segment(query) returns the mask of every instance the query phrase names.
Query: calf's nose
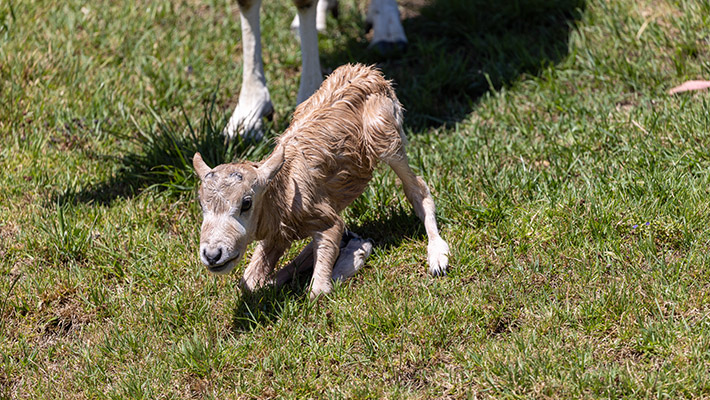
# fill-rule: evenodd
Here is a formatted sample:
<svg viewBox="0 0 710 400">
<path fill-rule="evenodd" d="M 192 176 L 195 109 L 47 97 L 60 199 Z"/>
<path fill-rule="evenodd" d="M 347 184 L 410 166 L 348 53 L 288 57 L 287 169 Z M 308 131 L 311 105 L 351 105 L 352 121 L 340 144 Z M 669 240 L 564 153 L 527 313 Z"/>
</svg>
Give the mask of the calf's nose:
<svg viewBox="0 0 710 400">
<path fill-rule="evenodd" d="M 205 259 L 208 263 L 210 265 L 215 265 L 221 259 L 222 255 L 222 251 L 221 246 L 220 248 L 207 250 L 207 248 L 203 249 L 203 255 Z"/>
</svg>

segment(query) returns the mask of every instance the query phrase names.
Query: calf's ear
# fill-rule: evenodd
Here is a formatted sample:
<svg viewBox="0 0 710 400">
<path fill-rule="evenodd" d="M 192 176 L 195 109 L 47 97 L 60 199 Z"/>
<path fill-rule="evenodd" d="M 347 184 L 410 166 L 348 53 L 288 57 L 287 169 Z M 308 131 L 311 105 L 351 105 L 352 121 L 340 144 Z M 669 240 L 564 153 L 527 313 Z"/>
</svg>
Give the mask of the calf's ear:
<svg viewBox="0 0 710 400">
<path fill-rule="evenodd" d="M 197 151 L 193 157 L 193 166 L 199 178 L 202 180 L 206 174 L 210 172 L 211 168 L 205 163 L 201 156 Z"/>
<path fill-rule="evenodd" d="M 259 183 L 266 186 L 276 175 L 280 170 L 284 163 L 285 157 L 285 150 L 284 146 L 277 146 L 273 153 L 257 168 L 257 174 Z"/>
</svg>

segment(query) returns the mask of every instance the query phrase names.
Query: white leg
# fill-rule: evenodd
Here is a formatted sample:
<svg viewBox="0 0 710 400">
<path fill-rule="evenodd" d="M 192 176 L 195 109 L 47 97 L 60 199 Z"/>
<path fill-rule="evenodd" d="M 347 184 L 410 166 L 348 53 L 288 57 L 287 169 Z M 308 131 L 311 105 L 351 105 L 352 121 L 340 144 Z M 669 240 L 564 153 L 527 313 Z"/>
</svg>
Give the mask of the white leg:
<svg viewBox="0 0 710 400">
<path fill-rule="evenodd" d="M 370 46 L 385 54 L 395 50 L 400 51 L 405 49 L 407 45 L 407 39 L 401 23 L 400 15 L 396 0 L 371 0 L 367 15 L 367 22 L 373 27 L 373 38 Z"/>
<path fill-rule="evenodd" d="M 416 214 L 424 223 L 427 235 L 429 240 L 428 245 L 428 257 L 429 273 L 435 276 L 446 275 L 448 264 L 449 245 L 440 237 L 438 230 L 435 217 L 435 205 L 427 185 L 422 179 L 414 174 L 408 164 L 406 156 L 400 159 L 390 160 L 386 162 L 391 166 L 402 182 L 403 187 L 407 198 L 413 206 Z"/>
<path fill-rule="evenodd" d="M 243 58 L 243 77 L 241 90 L 238 103 L 225 129 L 225 134 L 232 138 L 237 134 L 257 140 L 262 139 L 263 129 L 262 117 L 269 115 L 273 112 L 273 107 L 267 87 L 264 73 L 261 46 L 259 14 L 261 0 L 254 0 L 250 3 L 246 1 L 240 1 L 240 14 L 242 34 Z"/>
<path fill-rule="evenodd" d="M 337 17 L 338 0 L 319 0 L 317 6 L 316 27 L 318 32 L 325 32 L 327 23 L 327 12 L 330 11 Z M 291 29 L 294 33 L 299 31 L 299 26 L 300 26 L 298 13 L 294 18 L 291 24 Z"/>
<path fill-rule="evenodd" d="M 301 23 L 299 28 L 301 45 L 302 64 L 301 79 L 297 100 L 299 104 L 311 96 L 319 87 L 323 80 L 319 59 L 318 42 L 318 34 L 316 28 L 316 7 L 313 3 L 308 7 L 301 7 L 298 11 L 299 19 Z"/>
</svg>

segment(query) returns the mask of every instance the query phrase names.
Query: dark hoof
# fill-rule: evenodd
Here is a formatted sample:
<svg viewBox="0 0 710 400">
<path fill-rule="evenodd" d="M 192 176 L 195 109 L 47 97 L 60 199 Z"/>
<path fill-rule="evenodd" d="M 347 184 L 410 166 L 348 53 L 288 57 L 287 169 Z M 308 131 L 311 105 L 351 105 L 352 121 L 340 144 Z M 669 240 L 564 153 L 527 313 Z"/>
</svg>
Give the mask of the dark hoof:
<svg viewBox="0 0 710 400">
<path fill-rule="evenodd" d="M 393 42 L 383 41 L 371 43 L 370 48 L 380 55 L 386 57 L 392 57 L 397 56 L 405 52 L 407 48 L 408 44 L 406 41 L 397 41 Z"/>
<path fill-rule="evenodd" d="M 373 28 L 373 26 L 372 22 L 368 21 L 367 20 L 364 27 L 364 31 L 363 34 L 365 34 L 365 35 L 370 32 Z"/>
<path fill-rule="evenodd" d="M 444 277 L 448 276 L 446 270 L 437 270 L 433 272 L 432 271 L 432 276 L 437 277 Z"/>
<path fill-rule="evenodd" d="M 329 8 L 329 12 L 330 10 L 331 14 L 336 20 L 339 19 L 339 2 L 335 2 L 335 4 L 330 7 Z"/>
<path fill-rule="evenodd" d="M 344 230 L 340 245 L 341 248 L 345 247 L 351 240 L 359 237 L 358 235 L 351 231 L 347 229 L 345 230 Z"/>
<path fill-rule="evenodd" d="M 271 122 L 275 121 L 274 120 L 274 110 L 272 106 L 271 108 L 267 110 L 263 117 L 264 118 L 268 121 Z"/>
</svg>

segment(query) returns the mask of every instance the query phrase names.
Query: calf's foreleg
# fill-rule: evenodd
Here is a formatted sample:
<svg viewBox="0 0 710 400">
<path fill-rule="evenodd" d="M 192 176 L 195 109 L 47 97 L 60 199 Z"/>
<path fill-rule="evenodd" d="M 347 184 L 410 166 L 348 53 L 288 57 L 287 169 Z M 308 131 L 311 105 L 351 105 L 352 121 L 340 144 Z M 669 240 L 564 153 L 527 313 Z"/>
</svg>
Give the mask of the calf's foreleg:
<svg viewBox="0 0 710 400">
<path fill-rule="evenodd" d="M 247 291 L 251 292 L 256 290 L 268 283 L 271 277 L 273 271 L 279 260 L 287 248 L 287 246 L 283 244 L 267 240 L 263 240 L 259 242 L 245 271 L 241 283 L 242 288 Z"/>
<path fill-rule="evenodd" d="M 339 245 L 344 229 L 344 224 L 338 216 L 329 227 L 317 232 L 313 236 L 314 273 L 311 282 L 310 298 L 315 299 L 318 295 L 330 293 L 332 289 L 332 281 L 333 267 L 338 257 L 340 249 Z"/>
</svg>

